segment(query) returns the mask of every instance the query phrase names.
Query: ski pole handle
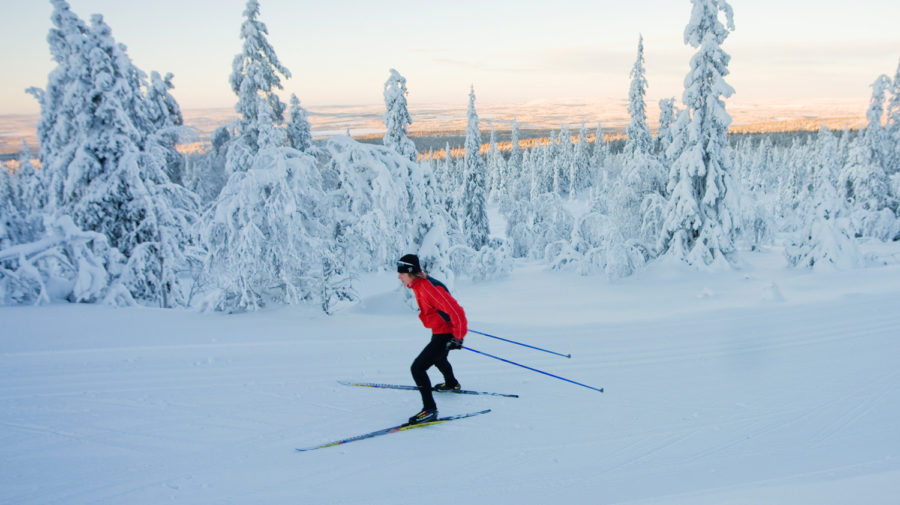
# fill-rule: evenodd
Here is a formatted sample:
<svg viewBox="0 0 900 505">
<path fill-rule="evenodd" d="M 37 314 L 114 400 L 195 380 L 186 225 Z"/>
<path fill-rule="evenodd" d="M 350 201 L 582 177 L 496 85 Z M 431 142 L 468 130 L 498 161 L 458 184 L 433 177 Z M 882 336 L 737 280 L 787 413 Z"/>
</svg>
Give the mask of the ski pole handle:
<svg viewBox="0 0 900 505">
<path fill-rule="evenodd" d="M 564 354 L 553 351 L 530 345 L 519 342 L 512 340 L 503 338 L 493 335 L 470 329 L 469 328 L 468 332 L 474 333 L 510 343 L 556 355 L 567 358 L 571 358 L 571 354 Z"/>
</svg>

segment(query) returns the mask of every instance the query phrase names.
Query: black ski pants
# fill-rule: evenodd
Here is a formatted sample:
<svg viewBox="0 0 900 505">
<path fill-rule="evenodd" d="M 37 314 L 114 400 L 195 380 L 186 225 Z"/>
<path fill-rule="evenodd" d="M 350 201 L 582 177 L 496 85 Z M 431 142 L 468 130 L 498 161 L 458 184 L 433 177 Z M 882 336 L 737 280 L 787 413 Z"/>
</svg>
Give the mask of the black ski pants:
<svg viewBox="0 0 900 505">
<path fill-rule="evenodd" d="M 443 375 L 446 384 L 452 384 L 456 382 L 452 368 L 447 358 L 449 351 L 447 346 L 453 334 L 434 334 L 429 342 L 413 362 L 411 366 L 412 376 L 421 394 L 424 409 L 436 410 L 436 406 L 432 392 L 432 386 L 427 371 L 434 364 Z"/>
</svg>

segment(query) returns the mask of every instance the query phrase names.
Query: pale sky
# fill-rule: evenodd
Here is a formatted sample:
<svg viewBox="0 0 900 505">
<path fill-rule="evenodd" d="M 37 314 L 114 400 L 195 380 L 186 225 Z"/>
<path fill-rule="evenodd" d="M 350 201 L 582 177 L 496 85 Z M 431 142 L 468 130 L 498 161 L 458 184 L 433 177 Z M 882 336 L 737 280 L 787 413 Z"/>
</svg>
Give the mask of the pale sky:
<svg viewBox="0 0 900 505">
<path fill-rule="evenodd" d="M 689 0 L 456 0 L 452 1 L 260 0 L 260 20 L 268 26 L 270 42 L 293 77 L 285 82 L 285 97 L 295 92 L 304 106 L 383 103 L 383 85 L 393 67 L 407 78 L 410 104 L 465 104 L 471 83 L 481 104 L 574 99 L 590 101 L 626 100 L 630 70 L 635 60 L 639 33 L 644 36 L 649 101 L 681 95 L 693 48 L 684 45 L 683 32 L 692 8 Z M 735 28 L 723 47 L 732 57 L 727 80 L 737 91 L 731 100 L 740 104 L 858 102 L 863 110 L 871 94 L 870 84 L 882 73 L 894 77 L 900 57 L 900 2 L 888 0 L 733 0 Z M 241 51 L 240 29 L 245 0 L 69 0 L 72 10 L 87 21 L 94 12 L 102 14 L 117 41 L 126 45 L 131 59 L 142 70 L 174 73 L 174 94 L 183 109 L 233 106 L 236 100 L 228 84 L 232 58 Z M 23 90 L 30 86 L 44 87 L 53 64 L 46 41 L 52 8 L 48 0 L 3 0 L 0 23 L 0 114 L 39 113 L 37 102 Z"/>
</svg>

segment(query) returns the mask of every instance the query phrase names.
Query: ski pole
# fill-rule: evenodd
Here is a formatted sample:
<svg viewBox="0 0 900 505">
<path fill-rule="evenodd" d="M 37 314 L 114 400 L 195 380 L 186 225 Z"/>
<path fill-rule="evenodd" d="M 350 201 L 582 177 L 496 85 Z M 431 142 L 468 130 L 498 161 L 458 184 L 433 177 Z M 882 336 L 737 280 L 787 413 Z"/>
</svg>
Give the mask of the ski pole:
<svg viewBox="0 0 900 505">
<path fill-rule="evenodd" d="M 512 340 L 507 339 L 470 329 L 467 331 L 474 333 L 507 342 L 552 354 L 568 358 L 571 358 L 571 354 L 564 354 L 549 350 L 533 346 Z"/>
<path fill-rule="evenodd" d="M 499 357 L 468 347 L 462 345 L 462 348 L 483 355 L 514 365 L 539 373 L 558 379 L 600 392 L 604 392 L 604 388 L 597 388 L 565 378 L 555 375 L 530 367 Z"/>
</svg>

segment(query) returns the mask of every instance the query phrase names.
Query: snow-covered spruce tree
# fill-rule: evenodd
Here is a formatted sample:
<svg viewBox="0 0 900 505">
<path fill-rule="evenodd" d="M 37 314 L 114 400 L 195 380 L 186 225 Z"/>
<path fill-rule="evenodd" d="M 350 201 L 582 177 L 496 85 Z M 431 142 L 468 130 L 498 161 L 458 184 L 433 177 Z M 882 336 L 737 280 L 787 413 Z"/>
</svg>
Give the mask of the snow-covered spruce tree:
<svg viewBox="0 0 900 505">
<path fill-rule="evenodd" d="M 432 243 L 431 252 L 446 250 L 450 243 L 443 236 L 460 235 L 439 198 L 436 179 L 431 171 L 386 147 L 362 144 L 346 137 L 335 137 L 322 144 L 322 158 L 338 172 L 339 183 L 328 190 L 326 207 L 335 221 L 333 238 L 339 242 L 335 248 L 345 261 L 357 267 L 359 272 L 379 270 L 390 264 L 405 251 L 416 251 Z M 423 255 L 419 257 L 430 265 L 440 268 L 441 254 Z"/>
<path fill-rule="evenodd" d="M 291 78 L 291 72 L 281 64 L 273 48 L 267 40 L 268 31 L 266 25 L 259 20 L 259 2 L 255 0 L 248 0 L 243 14 L 245 19 L 241 26 L 242 52 L 234 57 L 230 79 L 231 88 L 238 98 L 235 109 L 238 114 L 236 124 L 237 134 L 229 146 L 227 157 L 228 173 L 247 170 L 254 161 L 254 156 L 259 148 L 257 141 L 259 122 L 257 116 L 259 96 L 265 99 L 273 110 L 275 124 L 282 125 L 285 107 L 274 90 L 283 89 L 280 76 Z"/>
<path fill-rule="evenodd" d="M 255 310 L 273 303 L 293 303 L 316 300 L 322 292 L 323 273 L 329 268 L 323 262 L 326 245 L 322 240 L 327 220 L 323 214 L 324 202 L 320 171 L 312 157 L 291 148 L 278 145 L 263 129 L 258 138 L 264 141 L 248 170 L 232 174 L 213 206 L 204 216 L 203 241 L 209 253 L 204 268 L 204 280 L 208 290 L 202 304 L 204 308 L 229 312 Z M 257 105 L 263 116 L 273 114 L 261 97 Z"/>
<path fill-rule="evenodd" d="M 515 257 L 527 257 L 533 259 L 545 259 L 552 263 L 556 257 L 547 257 L 548 247 L 557 242 L 570 242 L 575 219 L 565 208 L 563 200 L 556 193 L 546 192 L 537 196 L 534 201 L 514 201 L 502 209 L 506 220 L 506 236 L 509 242 L 509 254 Z M 551 252 L 562 253 L 562 248 L 551 248 Z"/>
<path fill-rule="evenodd" d="M 386 110 L 384 116 L 386 130 L 383 140 L 383 145 L 408 158 L 412 161 L 417 161 L 418 154 L 414 144 L 408 137 L 408 127 L 412 122 L 407 106 L 407 96 L 406 79 L 396 70 L 392 68 L 388 79 L 384 85 L 384 98 Z"/>
<path fill-rule="evenodd" d="M 32 160 L 32 152 L 24 140 L 15 170 L 11 172 L 4 166 L 0 165 L 0 249 L 10 246 L 38 240 L 43 229 L 42 221 L 47 198 L 46 170 L 35 170 Z"/>
<path fill-rule="evenodd" d="M 477 251 L 487 244 L 489 235 L 489 228 L 486 210 L 487 193 L 486 184 L 486 170 L 484 161 L 480 154 L 482 139 L 479 127 L 479 121 L 475 106 L 475 96 L 474 87 L 471 87 L 467 112 L 467 126 L 465 144 L 464 173 L 462 204 L 462 228 L 468 246 Z"/>
<path fill-rule="evenodd" d="M 523 155 L 520 143 L 520 134 L 518 122 L 514 117 L 511 128 L 511 136 L 510 140 L 511 144 L 509 156 L 506 165 L 506 169 L 504 177 L 506 190 L 504 196 L 510 198 L 520 199 L 524 197 L 524 192 L 519 189 L 524 187 L 522 183 L 525 178 L 523 168 Z"/>
<path fill-rule="evenodd" d="M 216 199 L 227 181 L 227 176 L 225 172 L 227 150 L 231 139 L 231 135 L 228 127 L 222 126 L 215 129 L 212 133 L 210 150 L 191 164 L 191 168 L 187 172 L 187 188 L 199 195 L 202 207 Z"/>
<path fill-rule="evenodd" d="M 637 241 L 622 234 L 621 227 L 614 218 L 597 210 L 593 210 L 580 218 L 574 231 L 574 249 L 578 252 L 577 259 L 573 263 L 580 275 L 588 275 L 604 272 L 608 278 L 613 279 L 629 276 L 647 261 L 648 255 L 647 249 Z"/>
<path fill-rule="evenodd" d="M 602 123 L 598 122 L 594 135 L 595 139 L 594 144 L 591 164 L 593 168 L 593 187 L 600 189 L 607 189 L 608 182 L 605 177 L 605 172 L 604 168 L 610 155 L 609 144 L 604 141 L 604 136 Z"/>
<path fill-rule="evenodd" d="M 659 100 L 660 113 L 658 133 L 654 145 L 655 158 L 649 171 L 659 179 L 648 186 L 654 189 L 642 198 L 640 211 L 641 221 L 639 234 L 641 243 L 654 255 L 658 253 L 658 238 L 662 232 L 665 221 L 665 212 L 668 196 L 666 174 L 671 172 L 672 161 L 681 153 L 679 147 L 675 146 L 676 130 L 676 124 L 678 112 L 674 104 L 674 98 Z M 681 140 L 686 136 L 682 131 Z M 687 124 L 682 121 L 682 128 Z"/>
<path fill-rule="evenodd" d="M 889 156 L 890 146 L 882 120 L 884 113 L 885 93 L 891 85 L 891 81 L 887 76 L 883 75 L 878 77 L 872 86 L 873 90 L 872 98 L 867 113 L 868 122 L 865 129 L 850 148 L 848 161 L 840 176 L 840 191 L 845 199 L 851 203 L 852 225 L 857 235 L 877 238 L 881 240 L 891 240 L 900 235 L 900 227 L 895 212 L 897 204 L 891 190 L 891 182 L 885 169 Z"/>
<path fill-rule="evenodd" d="M 41 106 L 41 114 L 37 127 L 38 142 L 41 147 L 40 158 L 43 173 L 55 175 L 49 178 L 48 206 L 55 207 L 68 203 L 72 198 L 71 194 L 76 176 L 66 189 L 69 165 L 78 154 L 78 147 L 91 122 L 90 112 L 91 82 L 87 60 L 88 26 L 70 10 L 68 3 L 64 0 L 51 0 L 54 9 L 51 15 L 52 25 L 47 37 L 51 55 L 57 65 L 49 74 L 45 89 L 33 87 L 26 90 L 37 99 Z"/>
<path fill-rule="evenodd" d="M 666 154 L 669 147 L 673 142 L 673 129 L 677 113 L 674 102 L 674 98 L 668 98 L 659 100 L 660 115 L 659 120 L 659 126 L 656 141 L 656 150 L 660 161 L 664 167 L 670 167 L 670 161 Z"/>
<path fill-rule="evenodd" d="M 866 138 L 858 138 L 850 149 L 848 162 L 841 173 L 839 180 L 842 197 L 851 204 L 851 222 L 856 235 L 877 238 L 881 240 L 892 240 L 898 237 L 900 225 L 894 212 L 888 207 L 892 203 L 890 180 L 878 162 L 873 156 L 870 147 L 866 145 Z"/>
<path fill-rule="evenodd" d="M 179 138 L 179 131 L 183 125 L 183 117 L 178 103 L 168 91 L 174 88 L 172 73 L 167 73 L 163 78 L 157 71 L 151 71 L 150 82 L 147 90 L 145 102 L 149 119 L 153 125 L 150 129 L 154 144 L 166 158 L 166 173 L 173 182 L 184 185 L 185 159 L 175 148 Z"/>
<path fill-rule="evenodd" d="M 886 160 L 886 169 L 889 176 L 895 177 L 900 171 L 900 62 L 898 66 L 891 84 L 890 91 L 890 96 L 887 108 L 885 129 L 887 133 L 887 141 L 889 154 Z M 895 196 L 900 198 L 900 193 L 895 192 Z M 900 208 L 898 208 L 898 216 L 900 216 Z M 900 184 L 900 177 L 896 180 Z"/>
<path fill-rule="evenodd" d="M 562 125 L 557 143 L 554 163 L 555 167 L 554 176 L 554 191 L 562 197 L 568 197 L 571 186 L 571 179 L 574 162 L 574 148 L 570 131 L 567 125 Z"/>
<path fill-rule="evenodd" d="M 307 112 L 300 104 L 299 99 L 292 93 L 290 101 L 289 110 L 290 118 L 286 127 L 286 131 L 289 145 L 295 149 L 302 152 L 308 152 L 312 147 L 312 141 L 311 126 L 307 116 Z"/>
<path fill-rule="evenodd" d="M 557 163 L 558 137 L 555 131 L 551 131 L 549 137 L 548 142 L 537 149 L 534 157 L 536 178 L 536 196 L 533 190 L 532 197 L 532 202 L 536 201 L 537 198 L 546 193 L 555 191 L 556 175 L 557 172 L 556 167 Z"/>
<path fill-rule="evenodd" d="M 889 92 L 892 85 L 891 79 L 886 75 L 881 75 L 872 84 L 872 95 L 866 115 L 867 123 L 864 133 L 863 138 L 872 158 L 873 162 L 877 163 L 883 170 L 887 172 L 888 161 L 891 156 L 891 148 L 885 123 L 885 106 L 886 96 Z"/>
<path fill-rule="evenodd" d="M 820 131 L 816 142 L 817 152 L 813 163 L 812 190 L 810 195 L 802 201 L 800 210 L 802 224 L 799 230 L 791 234 L 785 248 L 785 256 L 790 266 L 812 268 L 852 268 L 860 262 L 860 255 L 853 234 L 850 217 L 851 213 L 846 201 L 834 187 L 835 173 L 839 168 L 838 143 L 833 134 L 823 127 Z"/>
<path fill-rule="evenodd" d="M 108 242 L 102 234 L 79 229 L 68 215 L 54 216 L 40 213 L 41 223 L 34 231 L 40 235 L 40 239 L 22 243 L 0 249 L 0 305 L 48 303 L 54 300 L 65 300 L 71 302 L 93 302 L 116 297 L 116 289 L 108 290 L 108 274 L 106 266 L 109 262 L 109 256 L 116 253 L 108 247 Z M 122 295 L 127 299 L 131 299 L 130 295 L 122 289 Z M 0 236 L 4 232 L 0 222 Z"/>
<path fill-rule="evenodd" d="M 630 73 L 631 81 L 629 92 L 629 101 L 628 110 L 630 121 L 626 129 L 627 138 L 625 152 L 631 154 L 637 153 L 650 154 L 652 146 L 652 137 L 647 123 L 645 99 L 648 84 L 645 76 L 643 39 L 642 34 L 639 38 L 637 58 Z"/>
<path fill-rule="evenodd" d="M 495 202 L 500 198 L 500 194 L 505 192 L 505 188 L 507 181 L 505 177 L 506 173 L 506 162 L 500 152 L 497 139 L 496 131 L 492 123 L 491 125 L 489 147 L 486 157 L 486 171 L 488 176 L 489 198 Z"/>
<path fill-rule="evenodd" d="M 523 196 L 522 200 L 533 202 L 543 193 L 540 188 L 541 184 L 540 180 L 541 176 L 541 160 L 543 148 L 539 145 L 533 148 L 525 150 L 523 154 L 523 170 L 522 183 Z"/>
<path fill-rule="evenodd" d="M 732 7 L 724 0 L 692 0 L 693 6 L 691 19 L 685 30 L 685 42 L 698 49 L 691 61 L 691 69 L 685 80 L 685 89 L 682 100 L 686 107 L 684 113 L 689 124 L 685 131 L 684 148 L 672 166 L 667 189 L 670 195 L 665 214 L 665 223 L 659 239 L 659 251 L 695 266 L 727 265 L 734 249 L 732 235 L 735 224 L 735 195 L 729 195 L 729 185 L 734 184 L 729 174 L 731 167 L 726 135 L 731 120 L 720 97 L 729 97 L 735 90 L 724 81 L 730 57 L 720 48 L 730 30 L 734 29 Z M 724 13 L 727 24 L 723 24 L 718 17 L 720 12 Z"/>
<path fill-rule="evenodd" d="M 192 239 L 188 234 L 196 218 L 198 203 L 195 195 L 172 181 L 167 173 L 169 146 L 162 140 L 143 91 L 147 86 L 145 74 L 133 65 L 123 46 L 116 43 L 101 16 L 95 15 L 89 28 L 73 14 L 64 0 L 54 0 L 53 28 L 48 37 L 52 53 L 59 66 L 50 74 L 46 91 L 32 90 L 41 103 L 42 117 L 39 125 L 42 169 L 47 171 L 49 182 L 48 210 L 55 216 L 70 215 L 78 228 L 103 234 L 128 261 L 123 265 L 106 265 L 135 298 L 145 303 L 172 306 L 185 303 L 186 279 L 183 273 L 191 268 L 190 254 Z"/>
<path fill-rule="evenodd" d="M 643 50 L 643 37 L 639 41 L 637 59 L 630 73 L 631 81 L 628 110 L 631 118 L 626 131 L 628 136 L 621 158 L 621 173 L 615 181 L 609 196 L 609 211 L 619 229 L 617 231 L 621 236 L 631 240 L 639 238 L 644 220 L 642 204 L 647 197 L 652 194 L 661 196 L 664 192 L 665 180 L 663 168 L 652 153 L 653 141 L 647 124 L 645 98 L 647 83 L 645 76 Z M 621 274 L 625 271 L 617 266 L 616 270 Z M 611 264 L 618 265 L 619 261 L 612 261 Z"/>
<path fill-rule="evenodd" d="M 590 162 L 590 147 L 587 137 L 587 131 L 583 122 L 579 131 L 579 139 L 575 146 L 570 181 L 569 195 L 572 200 L 581 197 L 582 199 L 592 184 Z"/>
</svg>

